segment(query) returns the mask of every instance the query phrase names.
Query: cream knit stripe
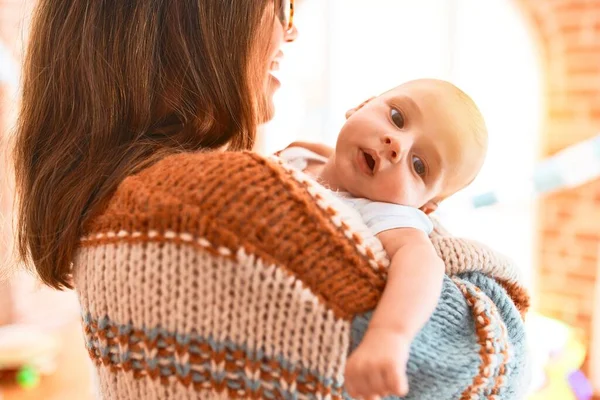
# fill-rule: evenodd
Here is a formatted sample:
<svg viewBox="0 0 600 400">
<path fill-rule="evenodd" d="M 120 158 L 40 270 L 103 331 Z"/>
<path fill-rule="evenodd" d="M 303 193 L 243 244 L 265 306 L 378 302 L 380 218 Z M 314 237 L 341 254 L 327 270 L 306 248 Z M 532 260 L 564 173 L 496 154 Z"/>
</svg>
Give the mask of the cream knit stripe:
<svg viewBox="0 0 600 400">
<path fill-rule="evenodd" d="M 121 243 L 81 248 L 76 259 L 75 278 L 83 310 L 99 318 L 106 316 L 118 324 L 131 324 L 138 328 L 161 328 L 171 332 L 190 334 L 193 330 L 203 337 L 223 341 L 228 340 L 264 350 L 268 357 L 281 356 L 296 365 L 309 367 L 321 376 L 340 379 L 343 373 L 342 367 L 345 361 L 345 349 L 349 347 L 350 323 L 337 318 L 301 282 L 275 266 L 267 265 L 240 250 L 233 259 L 217 257 L 189 246 L 166 243 L 135 244 Z M 295 315 L 288 315 L 282 318 L 281 308 L 287 309 L 292 304 L 298 304 Z M 95 282 L 102 282 L 103 290 L 96 290 L 88 286 Z M 231 332 L 231 337 L 223 337 L 223 332 Z M 180 301 L 180 297 L 187 297 L 188 301 Z M 232 293 L 225 292 L 225 288 L 232 289 Z M 323 342 L 331 344 L 324 348 Z"/>
<path fill-rule="evenodd" d="M 154 243 L 171 242 L 174 246 L 188 244 L 198 250 L 205 250 L 212 253 L 235 260 L 235 252 L 240 250 L 234 250 L 223 246 L 219 246 L 210 242 L 204 238 L 198 238 L 188 233 L 177 233 L 169 229 L 163 233 L 155 230 L 151 230 L 146 234 L 138 231 L 130 232 L 121 230 L 118 232 L 105 232 L 92 234 L 80 239 L 81 244 L 81 248 L 104 246 L 129 243 L 134 244 L 145 243 Z M 145 253 L 140 253 L 140 257 L 144 257 L 150 260 L 146 263 L 151 263 L 156 266 L 162 262 L 158 258 L 158 253 L 151 249 Z M 356 248 L 367 248 L 366 246 L 359 247 L 357 243 L 353 242 Z M 368 253 L 374 255 L 372 249 L 368 248 Z M 181 258 L 183 256 L 175 252 L 176 256 Z M 96 262 L 103 263 L 103 259 Z M 281 270 L 286 271 L 285 266 Z M 337 291 L 336 295 L 342 292 Z M 293 275 L 291 271 L 289 275 Z M 345 285 L 342 289 L 346 289 Z"/>
<path fill-rule="evenodd" d="M 477 272 L 488 275 L 494 278 L 510 282 L 521 283 L 522 280 L 518 269 L 510 259 L 501 255 L 490 248 L 473 240 L 453 237 L 438 237 L 432 237 L 432 242 L 438 254 L 444 261 L 446 265 L 446 273 L 450 276 L 455 276 L 462 273 L 473 272 Z"/>
</svg>

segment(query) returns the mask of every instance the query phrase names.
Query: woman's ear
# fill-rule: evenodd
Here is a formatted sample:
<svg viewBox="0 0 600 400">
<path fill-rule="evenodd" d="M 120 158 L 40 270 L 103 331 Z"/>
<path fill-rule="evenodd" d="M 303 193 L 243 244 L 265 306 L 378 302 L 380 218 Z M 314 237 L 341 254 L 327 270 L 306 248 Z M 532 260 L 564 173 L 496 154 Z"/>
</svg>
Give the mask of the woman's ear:
<svg viewBox="0 0 600 400">
<path fill-rule="evenodd" d="M 375 98 L 374 96 L 368 99 L 360 104 L 360 105 L 347 111 L 345 117 L 346 115 L 346 119 L 349 119 L 354 113 L 362 108 L 362 107 Z"/>
<path fill-rule="evenodd" d="M 439 204 L 436 201 L 430 200 L 422 207 L 421 208 L 421 209 L 424 213 L 428 215 L 432 213 L 437 210 Z"/>
</svg>

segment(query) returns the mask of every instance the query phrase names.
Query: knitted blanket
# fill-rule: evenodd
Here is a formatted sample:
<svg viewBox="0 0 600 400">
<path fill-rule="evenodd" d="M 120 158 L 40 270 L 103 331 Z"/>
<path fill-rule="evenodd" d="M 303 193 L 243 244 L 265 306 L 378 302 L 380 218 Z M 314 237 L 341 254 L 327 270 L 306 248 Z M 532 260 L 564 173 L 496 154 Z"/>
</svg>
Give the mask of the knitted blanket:
<svg viewBox="0 0 600 400">
<path fill-rule="evenodd" d="M 360 220 L 354 220 L 346 205 L 309 177 L 282 164 L 277 158 L 264 158 L 255 154 L 218 152 L 174 155 L 123 181 L 105 209 L 87 226 L 74 262 L 74 279 L 82 310 L 86 344 L 97 371 L 99 390 L 104 399 L 345 399 L 343 373 L 348 352 L 360 341 L 383 289 L 389 261 L 381 245 Z M 528 297 L 511 262 L 482 245 L 450 236 L 438 225 L 430 238 L 448 267 L 439 306 L 412 346 L 408 368 L 411 390 L 407 399 L 520 399 L 524 386 L 525 344 L 522 316 L 528 307 Z"/>
</svg>

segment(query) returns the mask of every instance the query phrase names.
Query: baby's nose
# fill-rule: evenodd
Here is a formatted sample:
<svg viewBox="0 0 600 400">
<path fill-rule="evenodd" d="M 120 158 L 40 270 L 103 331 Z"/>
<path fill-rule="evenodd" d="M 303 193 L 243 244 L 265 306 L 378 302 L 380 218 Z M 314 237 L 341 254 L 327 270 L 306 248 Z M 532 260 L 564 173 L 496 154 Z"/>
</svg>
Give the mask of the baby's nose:
<svg viewBox="0 0 600 400">
<path fill-rule="evenodd" d="M 400 142 L 398 139 L 392 136 L 384 136 L 385 151 L 384 152 L 385 156 L 390 162 L 395 163 L 399 162 L 401 158 L 401 150 L 402 150 Z"/>
</svg>

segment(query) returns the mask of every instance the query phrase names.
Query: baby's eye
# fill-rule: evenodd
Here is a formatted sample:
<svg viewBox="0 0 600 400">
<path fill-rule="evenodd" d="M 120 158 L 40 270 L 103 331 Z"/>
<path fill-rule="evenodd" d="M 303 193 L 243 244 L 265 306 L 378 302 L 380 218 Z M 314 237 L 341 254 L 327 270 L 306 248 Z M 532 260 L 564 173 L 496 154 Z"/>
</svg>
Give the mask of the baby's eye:
<svg viewBox="0 0 600 400">
<path fill-rule="evenodd" d="M 417 174 L 422 177 L 425 176 L 426 172 L 426 168 L 425 164 L 419 157 L 415 156 L 412 157 L 413 167 L 414 169 Z"/>
<path fill-rule="evenodd" d="M 391 110 L 391 115 L 390 113 L 393 122 L 398 128 L 403 129 L 405 123 L 403 115 L 397 110 L 393 108 Z"/>
</svg>

